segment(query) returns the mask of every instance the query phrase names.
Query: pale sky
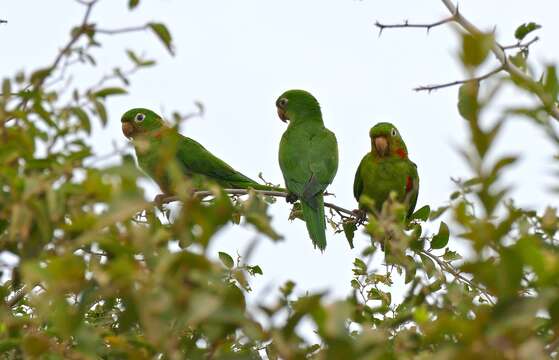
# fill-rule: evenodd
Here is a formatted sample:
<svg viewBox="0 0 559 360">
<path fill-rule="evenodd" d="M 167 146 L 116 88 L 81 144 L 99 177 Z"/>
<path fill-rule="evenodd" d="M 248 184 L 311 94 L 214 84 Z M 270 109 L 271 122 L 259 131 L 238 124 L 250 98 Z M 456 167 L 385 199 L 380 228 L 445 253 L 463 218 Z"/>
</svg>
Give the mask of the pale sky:
<svg viewBox="0 0 559 360">
<path fill-rule="evenodd" d="M 191 120 L 183 125 L 182 134 L 193 138 L 240 171 L 255 179 L 261 170 L 267 179 L 280 184 L 282 178 L 277 160 L 278 142 L 286 126 L 277 118 L 274 101 L 283 91 L 293 88 L 306 89 L 315 95 L 321 104 L 326 126 L 335 132 L 339 143 L 340 163 L 337 176 L 329 189 L 337 198 L 327 200 L 350 209 L 357 207 L 351 192 L 356 166 L 369 148 L 368 129 L 379 121 L 391 121 L 398 127 L 408 147 L 411 159 L 417 164 L 421 180 L 418 207 L 428 204 L 433 208 L 444 205 L 453 189 L 451 177 L 467 178 L 470 174 L 456 150 L 465 143 L 464 122 L 456 112 L 457 87 L 427 94 L 411 91 L 415 86 L 461 79 L 464 75 L 456 59 L 458 35 L 454 27 L 448 26 L 432 29 L 428 36 L 423 30 L 386 30 L 380 38 L 373 22 L 433 22 L 449 15 L 440 1 L 389 0 L 292 0 L 272 1 L 252 0 L 142 1 L 143 6 L 131 13 L 126 10 L 125 1 L 103 0 L 96 7 L 91 19 L 101 28 L 122 28 L 157 20 L 166 23 L 173 35 L 177 55 L 172 58 L 150 32 L 111 37 L 99 36 L 104 48 L 96 50 L 98 65 L 93 78 L 89 69 L 81 75 L 84 81 L 94 82 L 100 73 L 109 73 L 115 64 L 129 64 L 123 50 L 129 48 L 158 60 L 159 65 L 133 76 L 129 95 L 109 100 L 109 125 L 103 129 L 96 125 L 91 141 L 99 155 L 111 151 L 113 141 L 122 146 L 127 141 L 120 131 L 120 116 L 127 109 L 140 106 L 169 114 L 175 109 L 187 112 L 194 109 L 193 101 L 201 101 L 207 110 L 204 118 Z M 297 281 L 299 291 L 329 289 L 334 296 L 341 297 L 350 293 L 351 263 L 369 241 L 363 233 L 356 236 L 356 249 L 350 250 L 344 236 L 328 232 L 328 246 L 324 255 L 313 248 L 302 221 L 288 222 L 289 207 L 281 199 L 272 207 L 273 225 L 287 240 L 275 244 L 262 236 L 250 264 L 260 264 L 265 274 L 251 281 L 256 296 L 277 287 L 290 278 Z M 10 21 L 0 27 L 2 77 L 14 75 L 17 70 L 34 70 L 51 62 L 59 48 L 67 41 L 69 28 L 81 20 L 83 7 L 73 1 L 5 0 L 0 3 L 0 18 Z M 539 64 L 558 61 L 559 2 L 546 0 L 522 1 L 518 0 L 471 0 L 460 2 L 461 13 L 487 31 L 495 26 L 498 40 L 505 45 L 514 43 L 513 31 L 523 22 L 534 21 L 544 26 L 537 33 L 541 40 L 532 47 L 531 58 Z M 554 181 L 550 159 L 555 151 L 540 132 L 525 121 L 511 119 L 499 141 L 498 153 L 522 154 L 522 161 L 507 173 L 507 183 L 514 184 L 514 194 L 519 204 L 540 208 L 547 203 L 557 204 L 557 197 L 546 190 Z M 256 234 L 247 226 L 230 226 L 213 243 L 211 252 L 241 253 Z M 515 92 L 511 92 L 500 99 L 506 104 L 531 101 Z M 144 182 L 150 199 L 159 192 L 152 182 Z M 485 67 L 490 70 L 496 63 L 492 58 Z"/>
</svg>

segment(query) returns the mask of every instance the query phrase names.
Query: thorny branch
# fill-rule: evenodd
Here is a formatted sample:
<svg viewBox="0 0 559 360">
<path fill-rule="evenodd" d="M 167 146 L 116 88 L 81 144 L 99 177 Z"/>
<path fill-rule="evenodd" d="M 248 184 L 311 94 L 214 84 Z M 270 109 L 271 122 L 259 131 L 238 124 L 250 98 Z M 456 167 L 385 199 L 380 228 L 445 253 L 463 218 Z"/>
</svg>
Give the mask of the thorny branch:
<svg viewBox="0 0 559 360">
<path fill-rule="evenodd" d="M 379 36 L 381 35 L 384 29 L 391 28 L 424 28 L 428 32 L 433 28 L 455 21 L 455 15 L 452 16 L 436 22 L 423 24 L 417 23 L 411 23 L 407 20 L 400 24 L 384 24 L 377 21 L 375 22 L 375 26 L 379 28 Z"/>
<path fill-rule="evenodd" d="M 443 88 L 459 85 L 470 82 L 474 81 L 476 82 L 480 82 L 500 72 L 504 69 L 503 66 L 499 66 L 499 67 L 483 75 L 476 77 L 463 80 L 459 80 L 447 83 L 432 85 L 420 86 L 413 89 L 415 91 L 427 91 L 429 92 Z"/>
<path fill-rule="evenodd" d="M 550 116 L 559 121 L 559 108 L 554 100 L 545 90 L 543 86 L 520 68 L 508 60 L 505 50 L 516 48 L 524 50 L 539 39 L 535 38 L 524 44 L 520 43 L 509 46 L 502 46 L 495 39 L 490 49 L 501 64 L 500 71 L 505 71 L 512 77 L 524 83 L 527 88 L 536 95 Z M 407 21 L 401 24 L 382 24 L 376 21 L 375 25 L 380 29 L 380 33 L 386 28 L 424 28 L 428 31 L 434 27 L 453 22 L 458 24 L 468 33 L 474 35 L 481 35 L 482 31 L 462 15 L 459 10 L 452 0 L 441 0 L 443 4 L 452 15 L 440 21 L 428 24 L 411 24 Z M 461 82 L 454 82 L 442 87 L 452 86 L 463 83 Z M 420 87 L 421 90 L 429 90 L 429 87 Z M 495 75 L 491 73 L 489 76 Z"/>
<path fill-rule="evenodd" d="M 523 43 L 519 41 L 515 44 L 514 45 L 502 46 L 500 47 L 504 50 L 518 49 L 523 50 L 528 50 L 529 47 L 536 42 L 539 41 L 539 37 L 535 36 L 537 37 L 535 37 L 529 41 Z"/>
</svg>

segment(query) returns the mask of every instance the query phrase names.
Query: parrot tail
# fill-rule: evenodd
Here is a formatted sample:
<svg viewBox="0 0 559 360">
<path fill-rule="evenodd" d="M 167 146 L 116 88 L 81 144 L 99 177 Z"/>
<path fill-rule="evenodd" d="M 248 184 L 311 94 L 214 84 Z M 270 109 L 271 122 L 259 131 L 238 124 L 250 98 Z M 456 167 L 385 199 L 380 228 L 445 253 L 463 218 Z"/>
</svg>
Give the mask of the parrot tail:
<svg viewBox="0 0 559 360">
<path fill-rule="evenodd" d="M 308 232 L 314 246 L 319 248 L 323 252 L 326 247 L 326 236 L 325 232 L 326 224 L 324 210 L 324 201 L 322 193 L 320 193 L 314 196 L 315 207 L 311 206 L 307 201 L 301 199 L 302 209 Z"/>
</svg>

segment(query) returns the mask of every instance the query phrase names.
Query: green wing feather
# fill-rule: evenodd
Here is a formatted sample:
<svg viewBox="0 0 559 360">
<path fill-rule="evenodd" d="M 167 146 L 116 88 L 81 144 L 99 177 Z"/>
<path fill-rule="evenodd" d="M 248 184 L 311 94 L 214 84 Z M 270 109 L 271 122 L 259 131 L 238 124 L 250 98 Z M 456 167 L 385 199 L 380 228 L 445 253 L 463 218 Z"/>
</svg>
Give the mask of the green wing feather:
<svg viewBox="0 0 559 360">
<path fill-rule="evenodd" d="M 412 180 L 412 187 L 411 191 L 409 195 L 409 207 L 407 216 L 408 220 L 412 215 L 414 211 L 417 201 L 419 190 L 419 178 L 417 170 L 417 166 L 413 161 L 408 160 L 410 164 L 410 176 Z"/>
<path fill-rule="evenodd" d="M 355 199 L 359 202 L 360 197 L 363 191 L 363 182 L 361 174 L 362 162 L 364 161 L 361 161 L 358 167 L 355 175 L 353 188 L 353 192 Z"/>
<path fill-rule="evenodd" d="M 234 188 L 246 188 L 251 187 L 257 189 L 271 189 L 271 187 L 260 184 L 232 168 L 231 166 L 211 153 L 200 144 L 194 140 L 178 134 L 180 138 L 177 150 L 177 159 L 183 167 L 185 172 L 189 174 L 202 175 L 214 180 L 223 186 Z"/>
<path fill-rule="evenodd" d="M 314 245 L 323 251 L 326 246 L 325 224 L 323 198 L 323 192 L 333 180 L 336 174 L 338 165 L 338 157 L 337 142 L 334 134 L 322 126 L 311 126 L 311 128 L 295 127 L 286 130 L 280 144 L 280 164 L 288 190 L 294 193 L 301 199 L 304 216 L 309 234 Z"/>
</svg>

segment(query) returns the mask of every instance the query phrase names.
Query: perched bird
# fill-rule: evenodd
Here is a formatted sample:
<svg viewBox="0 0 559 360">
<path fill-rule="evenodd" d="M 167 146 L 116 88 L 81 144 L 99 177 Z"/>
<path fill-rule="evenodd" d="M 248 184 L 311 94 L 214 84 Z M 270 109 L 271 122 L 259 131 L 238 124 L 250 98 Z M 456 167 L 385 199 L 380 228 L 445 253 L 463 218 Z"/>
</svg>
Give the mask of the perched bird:
<svg viewBox="0 0 559 360">
<path fill-rule="evenodd" d="M 362 205 L 361 196 L 365 195 L 374 201 L 374 205 L 377 211 L 381 211 L 383 204 L 393 190 L 396 194 L 396 200 L 407 205 L 407 218 L 409 219 L 413 213 L 417 201 L 419 186 L 419 180 L 416 164 L 409 160 L 407 148 L 396 127 L 390 123 L 383 122 L 377 124 L 370 129 L 371 151 L 363 157 L 356 172 L 353 190 L 355 199 Z"/>
<path fill-rule="evenodd" d="M 173 128 L 167 125 L 159 115 L 149 109 L 141 108 L 136 108 L 128 111 L 121 118 L 123 134 L 133 141 L 139 165 L 160 186 L 161 190 L 167 194 L 172 193 L 169 169 L 169 161 L 176 160 L 183 174 L 190 178 L 197 189 L 205 184 L 207 180 L 211 180 L 226 188 L 246 189 L 251 188 L 258 190 L 279 190 L 269 186 L 260 184 L 237 171 L 220 159 L 215 156 L 194 140 L 180 134 Z"/>
<path fill-rule="evenodd" d="M 288 90 L 275 101 L 279 118 L 285 122 L 290 122 L 281 139 L 279 150 L 279 162 L 289 194 L 287 200 L 293 202 L 300 198 L 304 218 L 308 232 L 315 247 L 324 250 L 326 246 L 324 203 L 323 194 L 328 185 L 332 182 L 336 174 L 338 166 L 338 147 L 335 135 L 324 126 L 320 106 L 316 99 L 308 92 L 301 90 Z"/>
</svg>

